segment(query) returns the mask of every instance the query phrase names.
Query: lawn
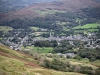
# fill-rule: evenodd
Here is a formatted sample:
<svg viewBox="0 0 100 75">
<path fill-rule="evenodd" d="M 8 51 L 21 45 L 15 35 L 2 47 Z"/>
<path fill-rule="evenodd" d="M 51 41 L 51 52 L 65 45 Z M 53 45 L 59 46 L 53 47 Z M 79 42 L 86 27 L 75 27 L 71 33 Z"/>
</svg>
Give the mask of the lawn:
<svg viewBox="0 0 100 75">
<path fill-rule="evenodd" d="M 4 26 L 0 26 L 0 31 L 4 31 L 2 32 L 6 33 L 11 30 L 13 30 L 13 28 L 12 27 Z"/>
<path fill-rule="evenodd" d="M 94 28 L 98 28 L 96 27 L 100 26 L 99 24 L 94 23 L 92 24 L 88 24 L 81 26 L 74 27 L 73 29 L 85 29 Z"/>
</svg>

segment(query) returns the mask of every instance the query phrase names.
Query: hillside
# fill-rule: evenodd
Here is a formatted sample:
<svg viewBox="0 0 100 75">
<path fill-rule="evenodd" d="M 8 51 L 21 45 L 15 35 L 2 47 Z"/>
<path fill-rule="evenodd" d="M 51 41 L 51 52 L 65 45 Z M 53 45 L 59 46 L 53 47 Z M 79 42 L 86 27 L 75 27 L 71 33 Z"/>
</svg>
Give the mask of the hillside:
<svg viewBox="0 0 100 75">
<path fill-rule="evenodd" d="M 82 14 L 82 10 L 80 9 L 89 8 L 99 7 L 100 3 L 94 0 L 74 0 L 76 1 L 70 0 L 61 0 L 61 1 L 47 2 L 40 3 L 36 3 L 27 7 L 23 9 L 13 11 L 3 14 L 5 13 L 0 14 L 1 21 L 2 20 L 9 20 L 17 18 L 31 18 L 39 16 L 45 16 L 40 14 L 37 12 L 37 10 L 41 12 L 41 11 L 45 11 L 43 12 L 47 11 L 51 13 L 51 12 L 56 11 L 54 12 L 62 11 L 73 12 L 77 12 Z"/>
<path fill-rule="evenodd" d="M 69 72 L 63 72 L 47 69 L 45 69 L 36 64 L 36 61 L 30 56 L 29 55 L 14 51 L 5 46 L 1 45 L 0 46 L 0 75 L 84 75 L 84 74 Z"/>
<path fill-rule="evenodd" d="M 44 0 L 0 0 L 0 13 L 5 12 L 6 12 L 10 11 L 24 8 L 30 5 L 31 4 L 36 3 L 45 2 L 56 1 L 54 0 L 48 0 L 50 1 Z"/>
</svg>

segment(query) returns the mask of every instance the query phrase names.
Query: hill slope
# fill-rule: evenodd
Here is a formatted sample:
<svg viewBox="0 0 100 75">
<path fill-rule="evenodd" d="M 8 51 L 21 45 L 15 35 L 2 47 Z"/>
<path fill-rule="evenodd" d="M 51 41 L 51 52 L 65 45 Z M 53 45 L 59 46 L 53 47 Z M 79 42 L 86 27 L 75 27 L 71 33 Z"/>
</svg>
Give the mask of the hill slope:
<svg viewBox="0 0 100 75">
<path fill-rule="evenodd" d="M 9 48 L 2 45 L 0 45 L 0 75 L 84 75 L 84 74 L 69 72 L 63 72 L 57 71 L 46 69 L 43 68 L 37 65 L 35 60 L 30 56 L 25 54 L 22 54 L 22 53 L 11 50 Z M 32 61 L 29 60 L 30 58 L 31 60 Z"/>
<path fill-rule="evenodd" d="M 49 1 L 45 0 L 0 0 L 0 12 L 5 12 L 18 9 L 21 8 L 19 9 L 24 8 L 30 5 L 31 4 L 36 3 L 45 2 L 56 1 L 54 0 L 47 0 Z"/>
<path fill-rule="evenodd" d="M 82 13 L 81 9 L 88 8 L 90 8 L 99 7 L 100 3 L 94 0 L 74 0 L 76 1 L 70 0 L 63 0 L 59 1 L 51 2 L 38 3 L 31 5 L 23 9 L 14 11 L 13 12 L 9 12 L 4 14 L 0 14 L 1 21 L 2 20 L 9 20 L 17 18 L 31 18 L 39 16 L 45 16 L 40 14 L 37 12 L 37 10 L 42 11 L 48 11 L 49 9 L 49 13 L 51 10 L 51 12 L 55 10 L 62 11 L 74 12 L 78 12 Z"/>
</svg>

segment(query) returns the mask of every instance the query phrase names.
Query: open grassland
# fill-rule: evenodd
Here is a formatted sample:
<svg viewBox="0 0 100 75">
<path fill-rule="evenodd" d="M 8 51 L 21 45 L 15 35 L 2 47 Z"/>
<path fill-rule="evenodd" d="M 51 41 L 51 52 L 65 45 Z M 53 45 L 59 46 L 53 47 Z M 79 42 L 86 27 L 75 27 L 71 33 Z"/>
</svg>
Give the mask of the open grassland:
<svg viewBox="0 0 100 75">
<path fill-rule="evenodd" d="M 81 26 L 74 27 L 73 29 L 85 29 L 94 28 L 98 28 L 96 27 L 100 26 L 100 24 L 92 23 L 94 24 L 88 24 Z"/>
<path fill-rule="evenodd" d="M 53 48 L 51 47 L 34 47 L 33 51 L 37 52 L 46 53 L 52 52 Z"/>
<path fill-rule="evenodd" d="M 9 49 L 9 48 L 2 45 L 0 45 L 0 51 L 1 53 L 5 53 L 6 55 L 10 57 L 13 56 L 19 57 L 22 58 L 25 56 L 21 54 L 16 52 L 16 51 Z"/>
<path fill-rule="evenodd" d="M 75 29 L 73 30 L 77 33 L 82 33 L 87 34 L 89 32 L 95 32 L 100 30 L 96 27 L 100 26 L 100 24 L 92 23 L 94 24 L 88 24 L 81 26 L 77 26 L 71 29 Z"/>
<path fill-rule="evenodd" d="M 24 65 L 24 62 L 11 58 L 5 57 L 4 56 L 0 56 L 0 75 L 21 75 L 25 73 L 26 71 L 26 69 Z"/>
<path fill-rule="evenodd" d="M 100 67 L 100 60 L 96 60 L 96 61 L 90 63 L 96 66 Z"/>
<path fill-rule="evenodd" d="M 26 59 L 22 59 L 24 60 L 17 58 L 16 59 L 16 54 L 19 54 L 17 56 L 23 57 L 24 54 L 21 54 L 15 51 L 13 51 L 4 46 L 1 46 L 0 44 L 0 75 L 86 75 L 84 74 L 72 72 L 65 72 L 57 71 L 50 69 L 46 69 L 39 66 L 35 66 L 37 65 L 33 63 L 35 62 L 31 62 L 32 60 L 32 58 L 27 56 L 25 54 L 24 58 L 25 56 L 28 58 Z M 8 55 L 12 57 L 5 56 Z M 31 61 L 27 61 L 27 59 L 30 60 Z M 12 54 L 13 52 L 13 56 Z"/>
<path fill-rule="evenodd" d="M 96 69 L 99 68 L 99 65 L 100 65 L 100 61 L 90 62 L 88 59 L 81 59 L 81 60 L 77 60 L 77 59 L 63 59 L 70 62 L 72 65 L 81 65 L 81 66 L 88 66 L 88 67 L 92 67 L 93 69 Z M 98 63 L 99 65 L 93 65 Z M 95 63 L 93 64 L 93 63 Z"/>
<path fill-rule="evenodd" d="M 22 50 L 29 49 L 33 51 L 34 52 L 47 53 L 52 52 L 53 48 L 51 47 L 39 47 L 29 46 L 24 47 L 26 48 L 22 47 Z"/>
<path fill-rule="evenodd" d="M 64 72 L 56 71 L 48 69 L 39 68 L 35 67 L 30 67 L 26 66 L 24 62 L 14 59 L 6 57 L 0 56 L 0 59 L 2 59 L 4 60 L 1 60 L 0 65 L 0 75 L 85 75 L 85 74 L 70 72 Z"/>
<path fill-rule="evenodd" d="M 40 14 L 41 15 L 54 14 L 57 12 L 61 13 L 65 13 L 66 11 L 53 10 L 33 10 L 36 12 Z"/>
<path fill-rule="evenodd" d="M 43 69 L 38 68 L 34 70 L 35 74 L 38 75 L 84 75 L 86 74 L 82 74 L 73 72 L 63 72 L 51 70 L 45 69 Z"/>
<path fill-rule="evenodd" d="M 8 31 L 13 30 L 13 28 L 6 26 L 0 26 L 0 31 L 4 31 L 2 32 L 7 33 Z"/>
</svg>

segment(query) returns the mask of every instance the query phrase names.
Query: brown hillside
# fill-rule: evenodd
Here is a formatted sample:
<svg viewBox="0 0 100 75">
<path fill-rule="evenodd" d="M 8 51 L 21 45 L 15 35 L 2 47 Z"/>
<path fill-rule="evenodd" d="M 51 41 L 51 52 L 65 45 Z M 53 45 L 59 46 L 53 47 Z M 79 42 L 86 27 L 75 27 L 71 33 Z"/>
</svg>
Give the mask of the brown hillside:
<svg viewBox="0 0 100 75">
<path fill-rule="evenodd" d="M 5 46 L 1 45 L 0 46 L 0 56 L 2 56 L 14 59 L 25 62 L 25 66 L 26 65 L 33 67 L 40 67 L 35 63 L 33 62 L 35 61 L 30 61 L 26 59 L 29 58 L 33 59 L 34 58 L 29 55 L 25 54 L 24 53 L 12 50 Z"/>
<path fill-rule="evenodd" d="M 4 14 L 0 14 L 1 20 L 10 20 L 16 18 L 22 18 L 22 19 L 26 17 L 26 18 L 30 18 L 30 19 L 34 17 L 40 16 L 44 16 L 39 14 L 40 13 L 35 12 L 35 10 L 40 10 L 44 11 L 49 10 L 61 10 L 59 11 L 63 10 L 61 11 L 77 12 L 81 12 L 82 7 L 83 8 L 87 8 L 98 7 L 100 4 L 100 3 L 99 3 L 94 0 L 60 0 L 62 1 L 49 2 L 39 3 L 31 5 L 28 7 L 21 10 L 13 11 L 14 12 L 9 12 Z"/>
</svg>

